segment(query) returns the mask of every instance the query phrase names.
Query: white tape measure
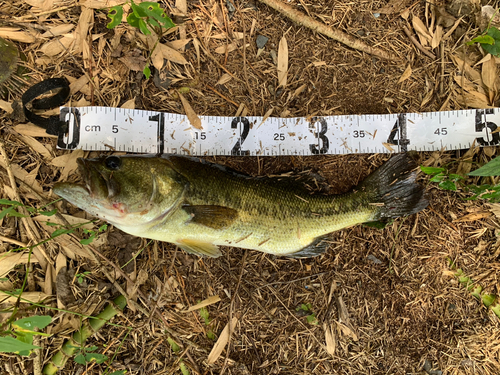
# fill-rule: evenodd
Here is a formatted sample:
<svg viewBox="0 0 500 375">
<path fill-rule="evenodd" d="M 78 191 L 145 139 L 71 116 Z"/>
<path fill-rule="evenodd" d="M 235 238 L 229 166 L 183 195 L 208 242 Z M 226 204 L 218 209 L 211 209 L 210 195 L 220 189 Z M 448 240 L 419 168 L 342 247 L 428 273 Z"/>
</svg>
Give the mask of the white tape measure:
<svg viewBox="0 0 500 375">
<path fill-rule="evenodd" d="M 500 108 L 380 115 L 351 115 L 304 118 L 279 118 L 200 116 L 202 129 L 193 128 L 185 115 L 159 112 L 103 107 L 62 107 L 60 119 L 67 123 L 69 132 L 58 136 L 58 149 L 81 149 L 91 151 L 122 151 L 132 153 L 179 154 L 198 156 L 227 155 L 302 155 L 402 152 L 413 150 L 417 151 L 450 150 L 469 148 L 474 143 L 484 146 L 500 144 L 500 130 L 497 125 L 500 121 Z"/>
</svg>

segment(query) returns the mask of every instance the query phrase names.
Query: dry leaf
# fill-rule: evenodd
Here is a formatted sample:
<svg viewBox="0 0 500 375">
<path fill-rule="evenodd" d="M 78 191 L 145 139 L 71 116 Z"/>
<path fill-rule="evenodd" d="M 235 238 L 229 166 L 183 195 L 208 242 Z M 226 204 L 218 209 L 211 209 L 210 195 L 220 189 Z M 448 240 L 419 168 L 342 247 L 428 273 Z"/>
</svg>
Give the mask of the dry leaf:
<svg viewBox="0 0 500 375">
<path fill-rule="evenodd" d="M 50 296 L 42 292 L 23 292 L 21 298 L 21 302 L 27 302 L 38 303 L 44 300 Z M 0 303 L 14 303 L 17 301 L 18 297 L 17 295 L 12 297 L 4 295 L 0 295 Z"/>
<path fill-rule="evenodd" d="M 488 89 L 493 90 L 495 85 L 495 81 L 497 77 L 497 73 L 496 64 L 494 59 L 491 58 L 487 61 L 483 62 L 482 66 L 481 77 L 484 84 Z"/>
<path fill-rule="evenodd" d="M 187 116 L 189 121 L 193 127 L 199 130 L 202 130 L 203 128 L 201 124 L 201 120 L 193 109 L 189 103 L 180 92 L 178 92 L 179 98 L 180 98 L 185 111 L 186 115 Z"/>
<path fill-rule="evenodd" d="M 476 212 L 465 215 L 455 220 L 452 221 L 454 222 L 467 222 L 480 220 L 491 216 L 493 214 L 489 211 L 483 211 L 481 212 Z"/>
<path fill-rule="evenodd" d="M 32 137 L 28 136 L 21 135 L 20 138 L 23 142 L 29 146 L 35 151 L 41 155 L 46 159 L 51 160 L 53 159 L 53 157 L 49 150 L 42 144 L 38 141 Z"/>
<path fill-rule="evenodd" d="M 326 349 L 329 354 L 333 356 L 335 355 L 335 352 L 337 344 L 337 340 L 335 328 L 330 324 L 328 323 L 323 323 L 323 327 L 325 334 Z"/>
<path fill-rule="evenodd" d="M 80 91 L 89 81 L 89 80 L 86 75 L 82 75 L 76 80 L 70 83 L 70 92 L 72 95 Z M 67 77 L 68 79 L 70 78 L 68 77 Z"/>
<path fill-rule="evenodd" d="M 151 55 L 151 63 L 152 61 L 154 67 L 159 71 L 161 71 L 164 65 L 164 59 L 162 51 L 158 48 L 155 48 Z"/>
<path fill-rule="evenodd" d="M 41 37 L 49 37 L 47 38 L 63 35 L 70 32 L 74 27 L 76 25 L 70 24 L 64 24 L 50 28 L 46 32 L 41 35 Z"/>
<path fill-rule="evenodd" d="M 481 76 L 479 72 L 474 69 L 467 63 L 465 61 L 454 55 L 450 55 L 454 63 L 459 70 L 460 72 L 465 73 L 465 74 L 473 83 L 480 84 L 481 82 Z"/>
<path fill-rule="evenodd" d="M 78 168 L 77 161 L 78 158 L 82 158 L 84 155 L 84 151 L 79 149 L 74 151 L 55 158 L 51 161 L 51 164 L 57 167 L 62 167 L 63 169 L 59 178 L 59 181 L 65 181 L 71 173 L 75 172 Z"/>
<path fill-rule="evenodd" d="M 420 105 L 422 106 L 420 107 L 424 107 L 429 103 L 433 96 L 433 91 L 432 89 L 427 92 Z"/>
<path fill-rule="evenodd" d="M 432 41 L 432 37 L 429 32 L 427 28 L 419 17 L 413 16 L 412 19 L 412 25 L 418 36 L 421 44 L 425 47 L 426 46 Z"/>
<path fill-rule="evenodd" d="M 229 340 L 229 336 L 230 330 L 229 324 L 228 322 L 219 337 L 208 356 L 207 361 L 208 364 L 213 364 L 218 358 L 224 349 L 227 344 Z M 231 333 L 234 329 L 238 320 L 236 317 L 233 317 L 231 323 Z"/>
<path fill-rule="evenodd" d="M 439 46 L 440 43 L 442 39 L 443 33 L 443 27 L 439 25 L 438 25 L 433 35 L 431 43 L 431 48 L 434 49 Z"/>
<path fill-rule="evenodd" d="M 30 123 L 27 124 L 22 124 L 14 126 L 14 130 L 20 134 L 33 137 L 45 137 L 56 138 L 59 136 L 55 135 L 47 135 L 46 130 L 40 127 Z"/>
<path fill-rule="evenodd" d="M 0 99 L 0 108 L 8 114 L 12 113 L 13 111 L 12 104 L 6 101 Z"/>
<path fill-rule="evenodd" d="M 158 47 L 161 51 L 164 58 L 172 62 L 180 64 L 188 64 L 188 62 L 182 54 L 174 49 L 163 44 L 158 44 L 157 49 Z"/>
<path fill-rule="evenodd" d="M 272 106 L 265 114 L 263 118 L 262 119 L 261 123 L 259 124 L 257 128 L 259 128 L 269 117 L 272 113 L 274 109 Z"/>
<path fill-rule="evenodd" d="M 37 36 L 38 38 L 38 34 L 34 34 L 26 32 L 27 31 L 22 31 L 18 28 L 0 27 L 0 37 L 14 41 L 25 43 L 35 43 Z"/>
<path fill-rule="evenodd" d="M 5 276 L 13 269 L 19 264 L 27 264 L 29 255 L 28 252 L 13 252 L 7 253 L 0 254 L 0 278 Z M 30 260 L 33 264 L 38 262 L 35 256 L 32 255 Z"/>
<path fill-rule="evenodd" d="M 283 36 L 279 43 L 278 51 L 277 64 L 278 86 L 282 86 L 285 87 L 287 82 L 288 62 L 288 47 L 286 38 Z"/>
<path fill-rule="evenodd" d="M 215 53 L 222 54 L 229 53 L 237 49 L 238 48 L 238 44 L 235 42 L 229 44 L 217 47 L 214 51 Z"/>
<path fill-rule="evenodd" d="M 178 51 L 183 51 L 185 47 L 192 39 L 180 39 L 169 42 L 166 42 L 166 45 L 169 47 Z"/>
<path fill-rule="evenodd" d="M 398 81 L 398 83 L 400 83 L 404 81 L 410 77 L 412 73 L 412 70 L 410 65 L 409 63 L 407 67 Z"/>
<path fill-rule="evenodd" d="M 136 100 L 135 97 L 131 99 L 122 104 L 123 105 L 119 108 L 130 109 L 135 109 L 136 106 L 135 105 Z"/>
<path fill-rule="evenodd" d="M 225 73 L 218 81 L 216 84 L 218 85 L 222 85 L 230 81 L 233 78 L 227 73 Z"/>
<path fill-rule="evenodd" d="M 62 52 L 71 47 L 75 40 L 73 36 L 65 36 L 58 39 L 51 40 L 40 47 L 39 51 L 48 56 L 52 57 L 57 55 Z"/>
<path fill-rule="evenodd" d="M 218 302 L 222 299 L 217 295 L 215 295 L 210 297 L 209 297 L 206 299 L 193 306 L 190 307 L 185 311 L 188 312 L 194 311 L 213 304 Z"/>
</svg>

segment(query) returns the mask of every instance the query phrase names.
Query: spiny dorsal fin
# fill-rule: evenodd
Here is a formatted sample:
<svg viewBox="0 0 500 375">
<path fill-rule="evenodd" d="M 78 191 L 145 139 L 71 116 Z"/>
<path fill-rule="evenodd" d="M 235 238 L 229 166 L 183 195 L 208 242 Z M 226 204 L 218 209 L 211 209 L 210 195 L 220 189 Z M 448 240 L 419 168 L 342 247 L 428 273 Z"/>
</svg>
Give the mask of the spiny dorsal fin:
<svg viewBox="0 0 500 375">
<path fill-rule="evenodd" d="M 219 247 L 214 244 L 192 239 L 181 239 L 176 241 L 176 245 L 180 248 L 188 253 L 197 255 L 201 257 L 210 257 L 215 258 L 221 256 L 222 254 L 219 249 Z"/>
<path fill-rule="evenodd" d="M 189 222 L 206 226 L 215 229 L 224 229 L 231 225 L 238 216 L 238 211 L 234 209 L 222 206 L 212 205 L 189 205 L 187 204 L 182 206 L 182 209 L 192 216 L 192 218 Z"/>
</svg>

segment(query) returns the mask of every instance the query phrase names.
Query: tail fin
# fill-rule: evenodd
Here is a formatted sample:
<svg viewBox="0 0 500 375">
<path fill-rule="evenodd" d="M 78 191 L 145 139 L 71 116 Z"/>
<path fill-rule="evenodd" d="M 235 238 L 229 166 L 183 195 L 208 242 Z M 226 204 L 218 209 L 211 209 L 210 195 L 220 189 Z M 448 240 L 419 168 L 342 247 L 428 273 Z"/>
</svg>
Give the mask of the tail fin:
<svg viewBox="0 0 500 375">
<path fill-rule="evenodd" d="M 427 207 L 429 203 L 425 196 L 425 190 L 422 186 L 415 182 L 416 178 L 416 163 L 404 153 L 394 156 L 362 182 L 358 188 L 370 192 L 374 204 L 380 203 L 379 215 L 375 220 L 386 218 L 393 218 L 417 213 Z"/>
</svg>

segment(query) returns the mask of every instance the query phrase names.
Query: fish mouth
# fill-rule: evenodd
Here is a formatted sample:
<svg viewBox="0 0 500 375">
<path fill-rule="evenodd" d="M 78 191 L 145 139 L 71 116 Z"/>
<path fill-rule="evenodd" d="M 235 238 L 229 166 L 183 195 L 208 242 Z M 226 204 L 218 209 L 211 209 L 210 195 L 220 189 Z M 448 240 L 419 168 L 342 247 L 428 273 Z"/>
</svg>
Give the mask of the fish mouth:
<svg viewBox="0 0 500 375">
<path fill-rule="evenodd" d="M 107 178 L 93 165 L 92 161 L 81 158 L 78 158 L 77 161 L 78 168 L 83 180 L 83 186 L 91 198 L 102 199 L 108 198 L 110 190 L 108 186 L 109 177 Z"/>
</svg>

